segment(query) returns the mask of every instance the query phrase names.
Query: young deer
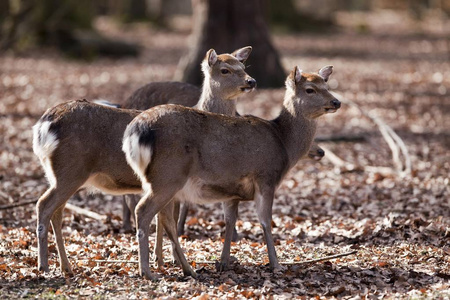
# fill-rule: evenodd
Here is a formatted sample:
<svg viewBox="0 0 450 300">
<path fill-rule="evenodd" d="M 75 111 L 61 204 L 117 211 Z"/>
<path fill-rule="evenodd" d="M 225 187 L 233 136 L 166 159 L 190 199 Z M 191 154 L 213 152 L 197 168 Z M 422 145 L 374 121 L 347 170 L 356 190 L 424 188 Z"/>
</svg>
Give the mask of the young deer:
<svg viewBox="0 0 450 300">
<path fill-rule="evenodd" d="M 174 105 L 163 105 L 148 110 L 139 115 L 128 125 L 124 135 L 123 146 L 127 161 L 142 181 L 144 195 L 136 207 L 137 234 L 139 245 L 139 273 L 149 279 L 154 278 L 154 274 L 150 271 L 148 239 L 150 222 L 158 212 L 181 263 L 184 273 L 196 275 L 185 258 L 176 236 L 176 229 L 172 214 L 174 197 L 202 203 L 220 201 L 224 202 L 226 226 L 225 240 L 219 270 L 223 270 L 228 266 L 232 231 L 235 225 L 239 201 L 255 200 L 257 213 L 263 229 L 268 251 L 270 266 L 273 270 L 282 269 L 278 262 L 271 232 L 272 206 L 275 191 L 285 175 L 310 148 L 316 131 L 316 118 L 324 114 L 335 112 L 341 105 L 329 92 L 326 83 L 332 72 L 332 67 L 328 66 L 321 69 L 318 74 L 306 74 L 295 67 L 286 80 L 286 92 L 282 111 L 276 119 L 268 121 L 253 116 L 233 117 L 203 112 L 195 109 Z"/>
<path fill-rule="evenodd" d="M 202 64 L 202 70 L 205 77 L 205 84 L 203 85 L 201 94 L 197 98 L 195 107 L 202 110 L 229 115 L 236 115 L 236 99 L 241 93 L 250 92 L 256 87 L 256 81 L 252 78 L 244 71 L 245 67 L 244 64 L 253 49 L 249 46 L 237 50 L 230 54 L 217 55 L 213 48 L 208 51 Z M 167 94 L 171 96 L 169 103 L 175 104 L 188 105 L 192 104 L 192 96 L 196 94 L 196 87 L 183 83 L 171 82 L 169 83 L 152 83 L 145 86 L 136 91 L 125 103 L 125 108 L 144 109 L 152 105 L 163 103 L 165 101 L 161 95 Z M 136 195 L 131 195 L 124 200 L 124 225 L 131 227 L 129 210 L 134 211 L 137 202 Z M 157 230 L 157 236 L 155 250 L 155 255 L 159 266 L 163 266 L 162 247 L 162 225 L 158 221 Z M 175 220 L 178 220 L 179 203 L 177 203 L 176 209 Z M 185 219 L 183 219 L 179 226 L 184 226 Z M 187 206 L 183 205 L 183 212 L 187 210 Z M 184 91 L 187 95 L 183 96 L 180 91 Z M 245 84 L 241 84 L 243 80 Z"/>
<path fill-rule="evenodd" d="M 112 107 L 121 108 L 141 110 L 145 110 L 158 105 L 165 104 L 178 104 L 186 106 L 193 106 L 199 101 L 201 94 L 201 89 L 189 83 L 170 81 L 164 82 L 151 82 L 138 89 L 121 104 L 116 103 L 112 103 L 106 100 L 95 100 L 92 102 L 99 104 Z M 133 228 L 132 226 L 131 219 L 135 215 L 131 213 L 136 205 L 138 200 L 135 194 L 128 195 L 124 195 L 122 203 L 122 227 L 125 232 L 131 232 Z"/>
<path fill-rule="evenodd" d="M 130 109 L 145 110 L 158 105 L 165 104 L 178 104 L 191 107 L 197 104 L 200 98 L 202 90 L 196 86 L 188 83 L 171 81 L 165 82 L 151 82 L 138 89 L 129 97 L 125 101 L 120 107 Z M 131 232 L 133 227 L 132 228 L 131 218 L 134 217 L 134 209 L 138 200 L 137 195 L 132 194 L 123 196 L 123 212 L 122 216 L 123 222 L 122 227 L 125 232 Z M 108 101 L 105 105 L 112 105 Z"/>
<path fill-rule="evenodd" d="M 84 186 L 97 188 L 107 193 L 119 195 L 142 192 L 141 183 L 127 163 L 124 155 L 121 150 L 123 134 L 127 125 L 140 111 L 128 109 L 120 109 L 94 104 L 84 100 L 67 102 L 48 109 L 33 128 L 33 150 L 40 160 L 50 184 L 49 189 L 41 196 L 36 205 L 37 215 L 38 261 L 39 270 L 48 271 L 48 233 L 50 220 L 54 231 L 60 263 L 61 272 L 68 274 L 72 273 L 65 249 L 61 231 L 63 209 L 68 199 L 80 188 Z M 235 111 L 234 98 L 241 93 L 253 90 L 255 83 L 254 79 L 244 72 L 243 65 L 240 60 L 245 59 L 249 51 L 248 47 L 235 51 L 233 55 L 225 54 L 217 56 L 213 49 L 208 52 L 207 58 L 215 57 L 220 63 L 213 64 L 210 69 L 210 74 L 205 78 L 204 89 L 208 95 L 201 98 L 200 103 L 212 110 L 230 113 Z M 228 74 L 221 74 L 224 67 L 233 70 Z M 217 98 L 211 97 L 217 90 Z M 217 103 L 222 100 L 227 103 Z M 220 92 L 217 87 L 221 87 Z"/>
</svg>

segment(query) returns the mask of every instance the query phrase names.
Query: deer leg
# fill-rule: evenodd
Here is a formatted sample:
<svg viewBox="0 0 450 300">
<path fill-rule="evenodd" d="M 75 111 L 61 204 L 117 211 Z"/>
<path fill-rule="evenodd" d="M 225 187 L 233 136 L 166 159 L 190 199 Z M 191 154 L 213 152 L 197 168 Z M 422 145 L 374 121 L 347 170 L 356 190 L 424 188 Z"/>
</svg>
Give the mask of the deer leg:
<svg viewBox="0 0 450 300">
<path fill-rule="evenodd" d="M 281 266 L 278 261 L 273 238 L 271 230 L 272 216 L 272 207 L 274 195 L 274 190 L 268 190 L 266 191 L 262 190 L 256 193 L 255 197 L 256 207 L 258 217 L 263 229 L 265 239 L 267 246 L 268 254 L 269 258 L 270 268 L 275 272 L 283 270 Z"/>
<path fill-rule="evenodd" d="M 173 202 L 172 204 L 168 205 L 160 212 L 161 218 L 162 223 L 167 234 L 172 243 L 172 249 L 174 257 L 178 260 L 182 267 L 185 276 L 191 276 L 196 279 L 197 275 L 191 267 L 187 261 L 185 257 L 182 249 L 179 243 L 177 234 L 176 225 L 175 219 L 173 218 L 174 204 Z"/>
<path fill-rule="evenodd" d="M 220 262 L 217 266 L 217 271 L 224 271 L 228 269 L 230 254 L 231 240 L 232 242 L 233 235 L 235 228 L 236 221 L 238 213 L 238 208 L 239 200 L 233 200 L 231 201 L 223 202 L 225 221 L 226 226 L 225 231 L 225 239 Z"/>
<path fill-rule="evenodd" d="M 162 250 L 163 244 L 163 227 L 160 214 L 158 213 L 156 217 L 157 217 L 156 226 L 156 240 L 154 250 L 154 259 L 157 263 L 157 267 L 161 269 L 164 265 L 164 262 Z"/>
<path fill-rule="evenodd" d="M 51 219 L 51 222 L 55 236 L 58 253 L 60 264 L 60 269 L 63 274 L 68 274 L 73 275 L 67 255 L 65 250 L 63 237 L 62 236 L 62 220 L 64 208 L 64 205 L 56 209 Z"/>
<path fill-rule="evenodd" d="M 122 202 L 123 212 L 122 217 L 123 221 L 122 228 L 124 232 L 132 232 L 131 215 L 132 215 L 131 211 L 129 207 L 129 199 L 130 195 L 124 195 L 123 198 Z"/>
<path fill-rule="evenodd" d="M 187 216 L 190 206 L 191 205 L 187 202 L 183 202 L 185 203 L 181 204 L 181 208 L 177 225 L 177 230 L 178 236 L 180 236 L 184 234 L 185 230 L 185 225 Z M 179 202 L 178 205 L 180 205 Z"/>
<path fill-rule="evenodd" d="M 163 240 L 163 230 L 164 226 L 162 220 L 163 216 L 159 212 L 157 215 L 156 240 L 154 254 L 154 258 L 157 263 L 158 268 L 164 267 L 163 252 L 162 254 Z M 173 242 L 172 245 L 172 250 L 173 262 L 179 265 L 180 261 L 177 254 Z M 174 219 L 176 225 L 176 221 L 179 211 L 179 202 L 175 202 L 173 212 L 172 214 Z M 167 212 L 173 208 L 168 207 Z M 174 201 L 173 201 L 167 206 L 171 206 Z"/>
<path fill-rule="evenodd" d="M 70 274 L 71 272 L 67 257 L 65 253 L 64 244 L 61 231 L 61 221 L 62 215 L 58 215 L 52 220 L 56 210 L 61 209 L 61 214 L 65 204 L 68 200 L 84 182 L 86 180 L 72 181 L 68 184 L 58 181 L 57 185 L 51 187 L 41 196 L 36 205 L 37 217 L 38 261 L 38 271 L 49 272 L 48 259 L 48 232 L 51 218 L 55 233 L 60 259 L 61 270 Z"/>
<path fill-rule="evenodd" d="M 176 189 L 172 189 L 170 193 L 162 192 L 154 193 L 151 188 L 142 198 L 137 205 L 135 210 L 137 229 L 137 237 L 139 245 L 139 274 L 150 280 L 156 280 L 157 276 L 150 271 L 149 262 L 149 230 L 150 224 L 155 215 L 169 203 L 176 192 Z"/>
<path fill-rule="evenodd" d="M 172 216 L 173 214 L 173 219 L 176 225 L 180 224 L 178 223 L 180 214 L 180 201 L 179 201 L 176 199 L 170 203 L 173 203 L 173 211 Z M 173 263 L 180 265 L 180 259 L 179 259 L 173 244 L 172 245 L 172 249 Z M 177 229 L 177 236 L 179 236 L 178 231 Z"/>
</svg>

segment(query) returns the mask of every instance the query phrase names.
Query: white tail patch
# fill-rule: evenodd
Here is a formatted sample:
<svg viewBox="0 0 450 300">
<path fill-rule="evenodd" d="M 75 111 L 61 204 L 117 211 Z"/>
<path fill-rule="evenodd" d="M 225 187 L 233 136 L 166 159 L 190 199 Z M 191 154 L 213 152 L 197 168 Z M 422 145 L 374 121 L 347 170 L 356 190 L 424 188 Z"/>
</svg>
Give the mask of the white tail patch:
<svg viewBox="0 0 450 300">
<path fill-rule="evenodd" d="M 52 123 L 49 121 L 45 121 L 43 122 L 39 122 L 33 126 L 33 150 L 36 155 L 40 160 L 45 172 L 45 174 L 49 182 L 52 186 L 56 186 L 56 179 L 53 170 L 51 166 L 51 156 L 54 151 L 59 143 L 56 134 L 50 131 L 50 127 Z"/>
<path fill-rule="evenodd" d="M 128 163 L 134 171 L 141 179 L 144 187 L 147 181 L 145 176 L 145 172 L 151 160 L 152 150 L 151 146 L 146 146 L 139 143 L 139 134 L 133 134 L 130 136 L 126 136 L 123 141 L 123 145 L 122 149 L 126 156 L 126 159 Z"/>
<path fill-rule="evenodd" d="M 41 159 L 45 157 L 50 157 L 53 152 L 56 148 L 59 143 L 56 134 L 49 130 L 52 123 L 49 121 L 45 121 L 43 122 L 38 122 L 33 128 L 33 150 L 36 155 Z"/>
</svg>

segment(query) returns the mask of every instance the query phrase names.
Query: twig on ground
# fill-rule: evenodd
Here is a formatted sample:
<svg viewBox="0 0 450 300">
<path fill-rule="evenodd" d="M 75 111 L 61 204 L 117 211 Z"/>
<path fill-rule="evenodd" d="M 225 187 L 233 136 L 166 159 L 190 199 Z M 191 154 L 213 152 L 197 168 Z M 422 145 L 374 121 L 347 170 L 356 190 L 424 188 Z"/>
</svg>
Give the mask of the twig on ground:
<svg viewBox="0 0 450 300">
<path fill-rule="evenodd" d="M 315 138 L 315 141 L 318 142 L 366 142 L 367 138 L 363 135 L 334 135 L 330 136 L 319 136 Z"/>
<path fill-rule="evenodd" d="M 392 153 L 392 158 L 397 170 L 398 174 L 403 175 L 401 176 L 411 173 L 411 169 L 412 170 L 410 157 L 406 146 L 402 139 L 396 134 L 394 130 L 379 118 L 371 113 L 365 111 L 358 105 L 354 102 L 343 97 L 340 94 L 333 92 L 333 95 L 340 101 L 348 104 L 358 109 L 359 112 L 373 121 L 378 127 L 382 136 L 385 140 L 390 148 Z M 405 161 L 404 165 L 400 158 L 400 153 L 402 154 Z"/>
<path fill-rule="evenodd" d="M 16 203 L 11 204 L 3 205 L 0 206 L 0 210 L 4 210 L 14 208 L 31 204 L 35 204 L 37 201 L 37 199 L 32 199 L 34 200 L 29 200 Z"/>
<path fill-rule="evenodd" d="M 316 259 L 309 260 L 296 262 L 280 262 L 281 265 L 298 265 L 312 263 L 330 260 L 355 254 L 359 251 L 355 250 L 349 252 L 328 256 Z M 196 264 L 215 264 L 218 262 L 214 261 L 196 261 Z"/>
<path fill-rule="evenodd" d="M 355 254 L 359 251 L 355 250 L 349 252 L 333 255 L 320 258 L 314 259 L 298 262 L 281 262 L 281 264 L 288 265 L 298 265 L 312 263 L 330 260 Z"/>
<path fill-rule="evenodd" d="M 68 203 L 64 207 L 74 212 L 88 217 L 96 220 L 103 221 L 107 220 L 108 217 L 104 215 L 101 215 L 97 213 L 91 211 L 87 209 L 81 208 L 72 204 Z"/>
<path fill-rule="evenodd" d="M 325 158 L 327 159 L 334 165 L 342 170 L 342 169 L 346 172 L 350 172 L 359 170 L 363 170 L 367 172 L 378 173 L 384 176 L 388 176 L 396 174 L 397 172 L 391 168 L 387 167 L 367 166 L 357 166 L 351 163 L 345 161 L 340 158 L 333 152 L 328 148 L 322 145 L 321 144 L 321 148 L 325 151 Z"/>
<path fill-rule="evenodd" d="M 78 261 L 86 261 L 100 263 L 130 263 L 135 264 L 139 263 L 138 261 L 134 260 L 110 260 L 92 259 L 81 259 Z"/>
</svg>

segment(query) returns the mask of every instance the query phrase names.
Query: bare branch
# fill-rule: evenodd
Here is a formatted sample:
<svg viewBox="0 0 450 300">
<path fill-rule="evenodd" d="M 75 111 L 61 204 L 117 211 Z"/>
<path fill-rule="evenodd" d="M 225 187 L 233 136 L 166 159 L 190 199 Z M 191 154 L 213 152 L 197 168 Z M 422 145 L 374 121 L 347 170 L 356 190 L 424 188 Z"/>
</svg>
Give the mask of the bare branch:
<svg viewBox="0 0 450 300">
<path fill-rule="evenodd" d="M 280 262 L 280 264 L 285 265 L 298 265 L 312 263 L 330 260 L 355 254 L 359 251 L 355 250 L 349 252 L 328 256 L 316 259 L 309 260 L 297 262 Z M 215 264 L 218 262 L 214 261 L 196 261 L 196 264 Z"/>
<path fill-rule="evenodd" d="M 357 253 L 357 250 L 339 254 L 328 256 L 321 258 L 308 260 L 300 262 L 281 262 L 281 264 L 288 265 L 296 265 L 312 263 L 320 262 L 347 256 L 352 255 Z"/>
<path fill-rule="evenodd" d="M 322 145 L 321 144 L 321 148 L 326 152 L 325 158 L 329 160 L 332 164 L 344 171 L 347 172 L 357 171 L 358 170 L 373 173 L 378 173 L 384 176 L 388 176 L 393 175 L 398 173 L 395 170 L 389 167 L 367 166 L 357 166 L 351 163 L 344 161 L 328 148 Z"/>
<path fill-rule="evenodd" d="M 37 199 L 32 199 L 34 200 L 30 200 L 16 203 L 6 205 L 2 205 L 0 206 L 0 210 L 4 210 L 14 208 L 31 204 L 35 204 L 37 201 Z"/>
<path fill-rule="evenodd" d="M 358 109 L 362 115 L 366 116 L 374 122 L 379 128 L 380 132 L 390 148 L 392 153 L 392 158 L 397 171 L 400 175 L 404 175 L 411 172 L 411 162 L 409 154 L 406 146 L 402 139 L 395 133 L 395 131 L 378 117 L 361 109 L 361 107 L 354 102 L 343 97 L 339 93 L 331 92 L 340 102 L 346 103 Z M 403 156 L 405 161 L 405 165 L 404 166 L 400 158 L 400 152 Z"/>
<path fill-rule="evenodd" d="M 107 220 L 107 216 L 98 214 L 87 209 L 81 208 L 72 204 L 68 203 L 67 203 L 65 207 L 70 210 L 76 213 L 89 217 L 89 218 L 101 221 L 103 221 Z"/>
<path fill-rule="evenodd" d="M 86 261 L 100 263 L 130 263 L 135 264 L 139 263 L 138 261 L 134 260 L 112 260 L 90 259 L 81 259 L 78 261 Z"/>
</svg>

